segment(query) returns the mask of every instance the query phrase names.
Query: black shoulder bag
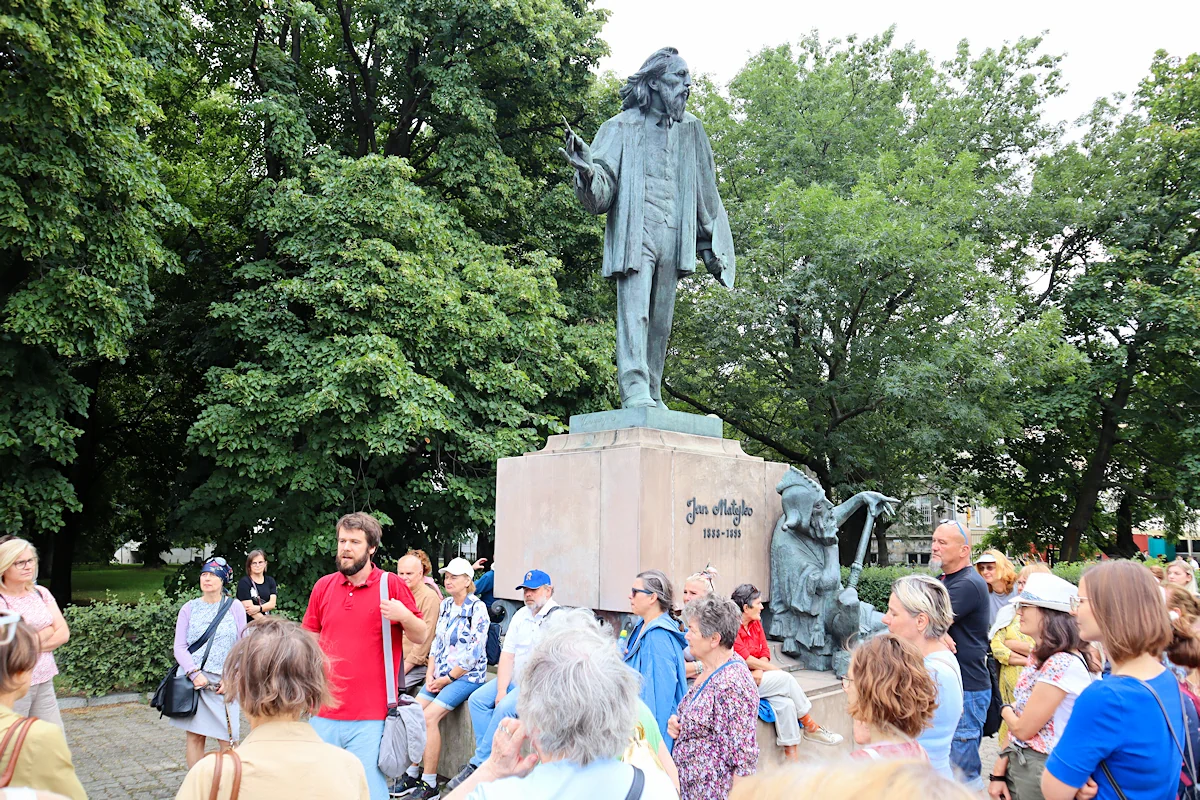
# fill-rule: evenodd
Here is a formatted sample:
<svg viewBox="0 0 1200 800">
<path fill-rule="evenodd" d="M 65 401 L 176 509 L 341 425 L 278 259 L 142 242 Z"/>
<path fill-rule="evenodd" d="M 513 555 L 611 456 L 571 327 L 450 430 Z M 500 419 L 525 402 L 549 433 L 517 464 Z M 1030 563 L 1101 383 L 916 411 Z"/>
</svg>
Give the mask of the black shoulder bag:
<svg viewBox="0 0 1200 800">
<path fill-rule="evenodd" d="M 1187 744 L 1186 753 L 1184 747 L 1176 733 L 1165 706 L 1155 690 L 1145 681 L 1134 678 L 1149 691 L 1156 701 L 1162 713 L 1171 737 L 1183 761 L 1182 775 L 1186 775 L 1190 783 L 1190 787 L 1184 788 L 1181 783 L 1179 797 L 1185 800 L 1196 797 L 1197 767 L 1195 754 L 1191 745 L 1191 739 L 1186 729 L 1189 717 L 1187 706 L 1191 701 L 1180 691 L 1185 727 L 1185 735 Z M 1101 770 L 1112 786 L 1120 800 L 1128 800 L 1127 796 L 1117 783 L 1105 760 L 1100 761 Z"/>
<path fill-rule="evenodd" d="M 164 716 L 177 718 L 190 717 L 196 713 L 198 706 L 198 691 L 190 678 L 179 673 L 180 667 L 176 665 L 170 668 L 156 690 L 150 702 L 151 707 L 160 711 L 160 718 Z M 210 640 L 232 604 L 233 598 L 224 598 L 212 622 L 200 638 L 188 646 L 189 652 L 194 654 Z M 207 661 L 211 647 L 210 643 L 199 666 L 202 671 Z"/>
</svg>

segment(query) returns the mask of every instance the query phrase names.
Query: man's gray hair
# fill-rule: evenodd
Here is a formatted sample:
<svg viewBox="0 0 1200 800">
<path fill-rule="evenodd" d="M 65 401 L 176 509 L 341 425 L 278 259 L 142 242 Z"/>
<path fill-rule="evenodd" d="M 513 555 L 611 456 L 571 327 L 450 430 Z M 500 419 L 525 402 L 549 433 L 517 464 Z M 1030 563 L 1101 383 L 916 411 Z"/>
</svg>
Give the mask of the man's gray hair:
<svg viewBox="0 0 1200 800">
<path fill-rule="evenodd" d="M 702 637 L 707 638 L 719 632 L 721 646 L 727 648 L 733 647 L 741 621 L 741 611 L 733 601 L 715 594 L 710 594 L 695 599 L 684 607 L 683 614 L 689 625 L 695 621 Z"/>
<path fill-rule="evenodd" d="M 645 588 L 655 594 L 661 611 L 669 614 L 674 604 L 673 585 L 668 577 L 662 570 L 652 569 L 639 573 L 636 577 L 642 580 Z"/>
<path fill-rule="evenodd" d="M 674 47 L 664 47 L 652 54 L 636 73 L 628 77 L 627 82 L 619 89 L 619 95 L 622 102 L 622 110 L 638 108 L 644 111 L 650 107 L 652 97 L 649 85 L 651 81 L 656 80 L 664 75 L 671 59 L 680 52 Z"/>
<path fill-rule="evenodd" d="M 627 746 L 634 730 L 640 685 L 639 675 L 624 663 L 611 636 L 605 634 L 591 613 L 583 609 L 558 611 L 545 621 L 542 639 L 532 650 L 518 679 L 519 695 L 517 705 L 519 718 L 530 728 L 533 737 L 543 753 L 584 766 L 596 761 L 619 756 Z"/>
<path fill-rule="evenodd" d="M 928 575 L 914 574 L 897 579 L 893 584 L 892 592 L 906 612 L 915 617 L 923 613 L 927 615 L 930 623 L 923 634 L 929 639 L 937 639 L 945 634 L 954 621 L 954 616 L 949 594 L 942 582 Z"/>
</svg>

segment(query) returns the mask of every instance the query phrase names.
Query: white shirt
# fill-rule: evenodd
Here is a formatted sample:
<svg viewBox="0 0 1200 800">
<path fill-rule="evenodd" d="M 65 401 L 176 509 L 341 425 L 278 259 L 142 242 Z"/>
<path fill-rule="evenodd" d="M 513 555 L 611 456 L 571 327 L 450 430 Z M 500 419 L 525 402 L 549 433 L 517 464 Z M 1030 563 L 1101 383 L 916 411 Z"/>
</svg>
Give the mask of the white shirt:
<svg viewBox="0 0 1200 800">
<path fill-rule="evenodd" d="M 548 612 L 559 605 L 551 597 L 535 616 L 526 605 L 519 609 L 513 617 L 503 641 L 502 652 L 514 654 L 513 680 L 515 681 L 528 654 L 541 639 L 541 627 Z"/>
<path fill-rule="evenodd" d="M 582 767 L 564 761 L 538 765 L 524 778 L 511 777 L 479 786 L 468 796 L 468 800 L 622 800 L 627 796 L 633 780 L 633 770 L 629 765 L 613 760 L 605 760 Z M 657 800 L 677 796 L 669 778 L 661 771 L 654 770 L 645 772 L 642 800 Z"/>
</svg>

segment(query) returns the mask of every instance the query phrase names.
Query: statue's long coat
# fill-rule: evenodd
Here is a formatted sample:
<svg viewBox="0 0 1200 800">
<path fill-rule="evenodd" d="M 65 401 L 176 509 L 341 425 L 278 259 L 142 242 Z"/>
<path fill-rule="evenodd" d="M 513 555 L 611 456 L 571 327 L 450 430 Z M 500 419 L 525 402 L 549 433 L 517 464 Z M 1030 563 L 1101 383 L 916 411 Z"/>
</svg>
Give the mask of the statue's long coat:
<svg viewBox="0 0 1200 800">
<path fill-rule="evenodd" d="M 637 270 L 642 262 L 644 233 L 645 147 L 645 118 L 641 110 L 633 107 L 604 122 L 591 146 L 595 171 L 588 187 L 577 173 L 575 187 L 577 196 L 585 209 L 594 214 L 607 213 L 603 259 L 603 276 L 611 279 Z M 720 282 L 727 287 L 733 287 L 735 275 L 735 255 L 727 214 L 718 193 L 715 166 L 710 143 L 700 120 L 686 112 L 683 121 L 674 123 L 676 167 L 679 234 L 679 275 L 694 274 L 697 250 L 711 249 L 720 264 Z"/>
</svg>

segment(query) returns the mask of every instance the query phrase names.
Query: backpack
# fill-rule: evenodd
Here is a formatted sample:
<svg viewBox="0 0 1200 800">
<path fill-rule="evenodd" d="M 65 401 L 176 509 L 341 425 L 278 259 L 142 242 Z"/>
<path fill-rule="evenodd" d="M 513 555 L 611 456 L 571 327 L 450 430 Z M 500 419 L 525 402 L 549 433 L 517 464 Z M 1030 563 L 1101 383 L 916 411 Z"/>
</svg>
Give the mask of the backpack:
<svg viewBox="0 0 1200 800">
<path fill-rule="evenodd" d="M 489 623 L 486 641 L 486 655 L 488 664 L 493 666 L 498 664 L 502 650 L 501 645 L 501 625 L 498 623 Z"/>
</svg>

